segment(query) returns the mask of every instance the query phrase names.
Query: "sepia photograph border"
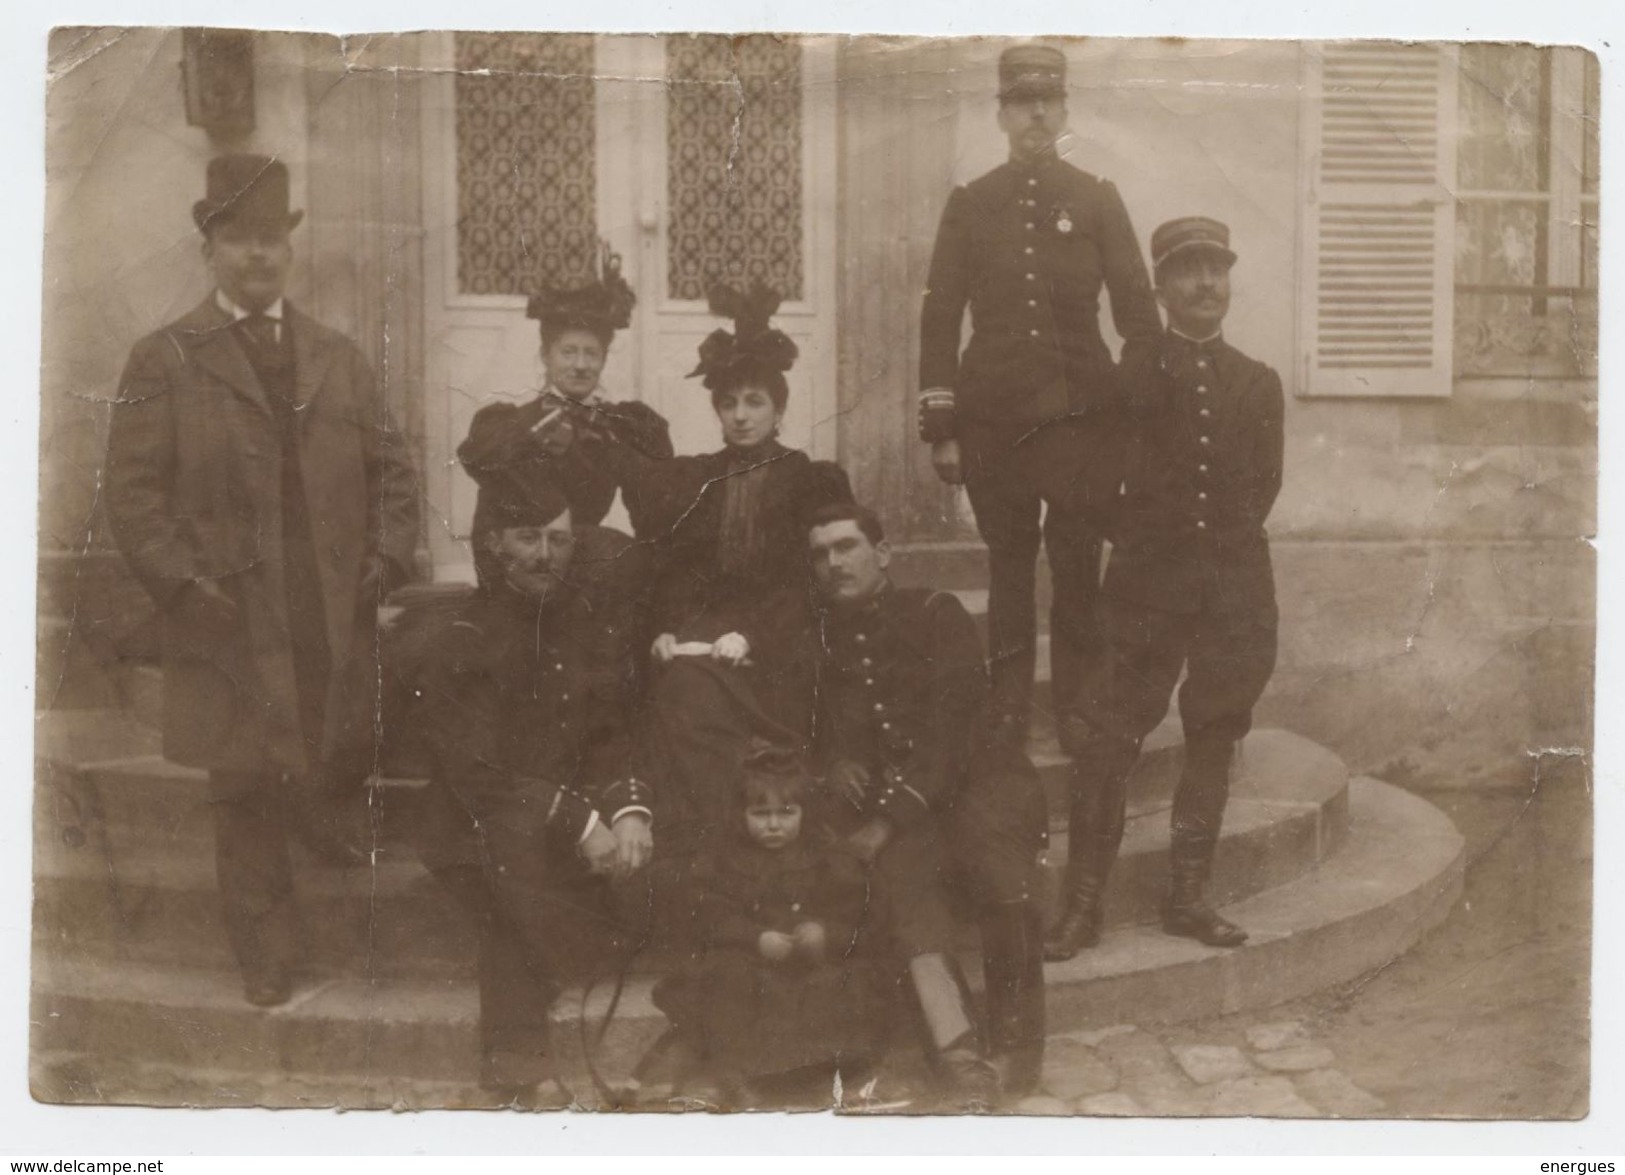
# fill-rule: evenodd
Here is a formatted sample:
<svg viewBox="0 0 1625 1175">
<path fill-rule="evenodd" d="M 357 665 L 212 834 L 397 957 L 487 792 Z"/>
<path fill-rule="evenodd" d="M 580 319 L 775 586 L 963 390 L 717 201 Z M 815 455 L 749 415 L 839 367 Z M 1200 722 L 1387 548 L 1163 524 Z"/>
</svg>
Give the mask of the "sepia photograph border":
<svg viewBox="0 0 1625 1175">
<path fill-rule="evenodd" d="M 1608 717 L 1625 711 L 1625 624 L 1602 602 L 1625 598 L 1625 564 L 1617 549 L 1624 435 L 1606 406 L 1598 413 L 1597 676 L 1593 781 L 1595 845 L 1590 1116 L 1577 1123 L 1478 1122 L 1473 1123 L 965 1118 L 922 1121 L 835 1120 L 826 1115 L 495 1115 L 247 1110 L 183 1111 L 39 1104 L 28 1091 L 29 936 L 34 678 L 34 575 L 20 569 L 12 583 L 0 652 L 8 698 L 2 746 L 13 784 L 0 795 L 0 1033 L 0 1117 L 17 1124 L 4 1153 L 487 1153 L 633 1151 L 640 1153 L 873 1150 L 900 1153 L 1067 1152 L 1120 1153 L 1548 1153 L 1554 1158 L 1625 1152 L 1625 1022 L 1617 994 L 1625 980 L 1621 917 L 1625 868 L 1609 850 L 1624 826 L 1625 745 Z M 1275 0 L 1223 17 L 1198 0 L 1179 0 L 1090 14 L 1052 3 L 906 5 L 883 13 L 843 2 L 776 10 L 716 0 L 708 3 L 629 3 L 609 11 L 549 12 L 550 32 L 760 31 L 972 36 L 1036 35 L 1329 39 L 1346 37 L 1531 41 L 1585 46 L 1603 63 L 1603 202 L 1620 205 L 1625 120 L 1616 116 L 1625 93 L 1625 19 L 1597 3 L 1542 9 L 1527 3 L 1448 4 L 1433 12 L 1395 0 L 1325 6 L 1315 13 Z M 147 0 L 136 8 L 84 3 L 0 17 L 8 113 L 2 130 L 17 177 L 6 194 L 11 315 L 0 325 L 17 388 L 4 444 L 15 507 L 1 519 L 7 547 L 31 567 L 37 541 L 41 240 L 43 228 L 45 47 L 52 25 L 221 25 L 306 32 L 382 33 L 430 28 L 506 30 L 537 27 L 535 9 L 517 4 L 392 7 L 357 0 L 221 6 Z M 1598 390 L 1620 391 L 1618 348 L 1608 337 L 1625 257 L 1621 233 L 1604 232 Z"/>
</svg>

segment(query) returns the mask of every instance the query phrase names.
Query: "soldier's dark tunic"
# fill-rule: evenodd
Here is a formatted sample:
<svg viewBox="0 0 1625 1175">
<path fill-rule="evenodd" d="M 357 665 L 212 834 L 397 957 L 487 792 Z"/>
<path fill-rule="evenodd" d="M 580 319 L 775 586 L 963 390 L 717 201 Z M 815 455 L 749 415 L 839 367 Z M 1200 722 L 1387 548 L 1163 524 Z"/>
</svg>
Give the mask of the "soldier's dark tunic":
<svg viewBox="0 0 1625 1175">
<path fill-rule="evenodd" d="M 843 760 L 866 768 L 872 781 L 863 809 L 854 811 L 844 800 L 833 800 L 836 827 L 848 831 L 871 815 L 887 818 L 896 832 L 873 866 L 876 893 L 889 931 L 903 958 L 949 951 L 953 946 L 953 927 L 945 890 L 955 866 L 969 874 L 982 901 L 1020 901 L 1034 895 L 1037 859 L 1046 841 L 1044 802 L 1035 772 L 1018 749 L 988 740 L 988 678 L 974 623 L 957 598 L 948 593 L 888 586 L 873 600 L 852 609 L 831 609 L 821 615 L 820 710 L 817 751 L 826 770 Z"/>
<path fill-rule="evenodd" d="M 1139 741 L 1163 719 L 1182 668 L 1189 668 L 1178 698 L 1187 742 L 1234 742 L 1250 731 L 1252 710 L 1273 671 L 1276 654 L 1277 609 L 1265 522 L 1282 484 L 1284 395 L 1278 373 L 1219 339 L 1197 345 L 1169 331 L 1159 346 L 1153 376 L 1133 399 L 1127 412 L 1121 495 L 1107 513 L 1113 546 L 1104 585 L 1110 664 L 1085 690 L 1081 709 L 1092 726 L 1120 740 Z"/>
<path fill-rule="evenodd" d="M 656 411 L 637 401 L 613 403 L 596 396 L 580 403 L 549 388 L 525 404 L 491 403 L 475 414 L 467 437 L 458 448 L 458 458 L 468 473 L 483 485 L 497 480 L 517 488 L 535 484 L 539 475 L 549 479 L 565 493 L 575 525 L 599 525 L 608 513 L 620 488 L 634 532 L 642 535 L 645 511 L 635 485 L 624 485 L 610 447 L 624 444 L 648 459 L 659 460 L 673 457 L 668 424 Z M 574 435 L 567 450 L 556 456 L 547 452 L 535 428 L 546 416 L 560 409 Z"/>
<path fill-rule="evenodd" d="M 922 401 L 921 436 L 929 443 L 955 435 L 960 440 L 966 487 L 990 556 L 990 640 L 997 700 L 1007 709 L 1026 714 L 1035 664 L 1035 565 L 1041 538 L 1048 548 L 1053 583 L 1052 656 L 1055 692 L 1063 701 L 1076 693 L 1084 667 L 1100 652 L 1094 612 L 1100 548 L 1098 537 L 1067 503 L 1089 464 L 1089 411 L 1113 400 L 1118 386 L 1117 369 L 1099 326 L 1100 292 L 1107 290 L 1126 363 L 1162 329 L 1138 240 L 1116 187 L 1051 155 L 1031 163 L 1010 162 L 951 194 L 938 231 L 921 317 L 920 388 L 953 390 L 952 408 L 934 412 Z M 960 355 L 961 323 L 967 305 L 972 317 L 972 338 Z"/>
<path fill-rule="evenodd" d="M 489 1078 L 497 1084 L 532 1085 L 548 1075 L 547 1013 L 562 974 L 592 968 L 618 945 L 606 884 L 588 874 L 577 848 L 595 819 L 609 825 L 627 810 L 651 810 L 651 791 L 634 770 L 628 714 L 631 651 L 615 585 L 583 573 L 581 585 L 542 606 L 499 582 L 480 587 L 434 643 L 417 676 L 418 702 L 413 712 L 432 770 L 421 827 L 419 855 L 474 913 L 480 932 L 481 1029 Z M 576 565 L 608 567 L 631 543 L 617 532 L 586 528 L 577 531 Z"/>
</svg>

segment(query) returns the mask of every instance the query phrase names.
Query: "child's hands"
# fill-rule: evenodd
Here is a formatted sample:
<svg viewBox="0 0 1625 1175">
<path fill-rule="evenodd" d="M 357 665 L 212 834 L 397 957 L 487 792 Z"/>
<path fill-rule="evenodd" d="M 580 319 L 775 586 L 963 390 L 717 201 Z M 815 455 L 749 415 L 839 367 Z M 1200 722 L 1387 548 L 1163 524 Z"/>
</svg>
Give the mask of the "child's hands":
<svg viewBox="0 0 1625 1175">
<path fill-rule="evenodd" d="M 809 921 L 798 924 L 793 933 L 793 941 L 796 952 L 809 962 L 822 962 L 825 957 L 827 948 L 827 937 L 825 929 L 820 923 Z"/>
<path fill-rule="evenodd" d="M 776 931 L 763 931 L 758 940 L 759 952 L 765 960 L 777 963 L 786 961 L 795 950 L 796 940 L 791 935 Z"/>
</svg>

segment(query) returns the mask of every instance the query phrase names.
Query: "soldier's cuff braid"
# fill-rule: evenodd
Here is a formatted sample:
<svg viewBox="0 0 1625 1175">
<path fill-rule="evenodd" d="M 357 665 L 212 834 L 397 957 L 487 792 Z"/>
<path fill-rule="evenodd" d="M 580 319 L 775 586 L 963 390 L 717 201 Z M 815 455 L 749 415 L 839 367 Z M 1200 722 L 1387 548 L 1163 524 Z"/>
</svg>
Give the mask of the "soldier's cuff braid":
<svg viewBox="0 0 1625 1175">
<path fill-rule="evenodd" d="M 556 826 L 574 831 L 579 841 L 584 841 L 591 832 L 598 819 L 595 807 L 586 797 L 568 788 L 559 787 L 555 792 L 545 823 L 550 827 Z"/>
<path fill-rule="evenodd" d="M 948 388 L 932 388 L 920 393 L 917 422 L 920 440 L 932 444 L 954 438 L 956 431 L 955 392 Z"/>
<path fill-rule="evenodd" d="M 646 783 L 635 776 L 629 776 L 615 781 L 605 788 L 602 794 L 602 805 L 605 810 L 613 810 L 619 813 L 629 808 L 637 808 L 652 812 L 654 799 L 653 789 Z"/>
</svg>

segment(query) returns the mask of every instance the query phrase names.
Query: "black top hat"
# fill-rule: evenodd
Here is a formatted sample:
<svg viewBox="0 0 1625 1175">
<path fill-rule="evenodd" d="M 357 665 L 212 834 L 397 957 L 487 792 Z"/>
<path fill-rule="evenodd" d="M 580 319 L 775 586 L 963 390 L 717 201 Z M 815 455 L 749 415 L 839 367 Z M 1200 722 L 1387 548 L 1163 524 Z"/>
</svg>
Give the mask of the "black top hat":
<svg viewBox="0 0 1625 1175">
<path fill-rule="evenodd" d="M 741 291 L 723 282 L 712 286 L 707 295 L 710 313 L 735 320 L 735 330 L 732 334 L 722 329 L 715 330 L 700 344 L 697 367 L 687 377 L 702 376 L 705 388 L 715 391 L 762 373 L 782 375 L 790 370 L 798 356 L 798 347 L 784 332 L 771 326 L 771 318 L 781 304 L 781 296 L 757 278 L 748 290 Z"/>
<path fill-rule="evenodd" d="M 273 224 L 291 229 L 302 221 L 304 211 L 290 211 L 289 173 L 285 164 L 273 157 L 249 154 L 231 154 L 212 158 L 207 165 L 205 197 L 194 204 L 193 215 L 198 228 L 206 232 L 214 224 L 226 220 Z"/>
<path fill-rule="evenodd" d="M 634 293 L 621 274 L 621 257 L 602 241 L 593 279 L 586 283 L 570 287 L 546 287 L 528 299 L 527 316 L 538 321 L 544 333 L 576 328 L 588 330 L 606 339 L 616 331 L 629 327 L 636 300 Z"/>
<path fill-rule="evenodd" d="M 1053 47 L 1035 44 L 1024 44 L 1010 47 L 1001 54 L 999 61 L 999 99 L 1004 100 L 1040 97 L 1066 97 L 1066 61 L 1065 54 Z"/>
<path fill-rule="evenodd" d="M 1160 268 L 1166 260 L 1176 255 L 1197 250 L 1211 251 L 1223 257 L 1228 265 L 1233 265 L 1238 257 L 1229 247 L 1229 228 L 1223 223 L 1210 217 L 1192 216 L 1171 220 L 1157 227 L 1150 238 L 1154 269 Z"/>
</svg>

